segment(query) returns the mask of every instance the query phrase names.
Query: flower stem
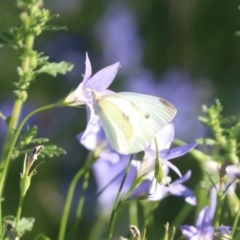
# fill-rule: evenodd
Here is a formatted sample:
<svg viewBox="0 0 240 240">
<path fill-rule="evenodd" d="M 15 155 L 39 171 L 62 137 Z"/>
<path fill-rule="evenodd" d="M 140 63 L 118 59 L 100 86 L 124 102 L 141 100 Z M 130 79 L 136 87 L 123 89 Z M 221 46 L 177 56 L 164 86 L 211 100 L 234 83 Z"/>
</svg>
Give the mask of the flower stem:
<svg viewBox="0 0 240 240">
<path fill-rule="evenodd" d="M 68 192 L 67 197 L 63 211 L 63 213 L 61 219 L 60 227 L 59 231 L 58 240 L 64 240 L 65 238 L 67 223 L 68 218 L 70 211 L 72 201 L 75 189 L 78 182 L 81 177 L 88 172 L 92 164 L 93 157 L 92 154 L 89 154 L 88 159 L 86 162 L 86 165 L 77 172 L 72 181 L 70 184 L 70 186 Z M 79 210 L 80 206 L 78 209 L 80 212 L 80 217 L 81 215 L 81 211 Z"/>
<path fill-rule="evenodd" d="M 86 171 L 83 178 L 84 178 L 82 191 L 78 204 L 76 215 L 76 221 L 73 231 L 76 235 L 76 231 L 82 216 L 82 212 L 85 200 L 85 196 L 89 183 L 90 172 L 88 171 Z M 89 154 L 88 158 L 86 163 L 90 162 L 91 163 L 92 158 L 92 154 Z"/>
<path fill-rule="evenodd" d="M 221 192 L 218 192 L 217 195 L 217 206 L 214 218 L 214 223 L 213 221 L 214 228 L 220 227 L 219 226 L 219 224 L 222 210 L 225 198 L 225 194 Z"/>
<path fill-rule="evenodd" d="M 107 231 L 106 238 L 104 239 L 109 240 L 111 240 L 112 239 L 114 223 L 115 223 L 115 214 L 119 205 L 120 197 L 121 192 L 125 181 L 128 173 L 130 169 L 132 160 L 133 159 L 133 155 L 131 155 L 129 159 L 128 165 L 127 166 L 125 170 L 124 176 L 120 186 L 116 197 L 114 203 L 111 214 L 110 220 Z"/>
<path fill-rule="evenodd" d="M 18 224 L 21 216 L 22 208 L 25 195 L 23 195 L 21 194 L 18 207 L 17 213 L 15 221 L 15 230 L 17 231 Z"/>
<path fill-rule="evenodd" d="M 239 222 L 240 212 L 240 208 L 238 208 L 238 211 L 235 217 L 234 222 L 232 228 L 231 235 L 234 240 L 235 229 L 236 230 L 238 222 Z M 240 202 L 239 203 L 240 205 Z"/>
<path fill-rule="evenodd" d="M 137 215 L 138 211 L 137 209 L 138 205 L 137 206 L 137 201 L 130 201 L 129 206 L 129 220 L 131 225 L 133 225 L 138 226 L 139 224 Z"/>
<path fill-rule="evenodd" d="M 9 165 L 11 153 L 12 153 L 13 146 L 12 142 L 15 136 L 15 131 L 17 127 L 19 119 L 23 105 L 27 98 L 27 92 L 25 91 L 20 90 L 20 93 L 19 91 L 15 91 L 15 100 L 9 124 L 5 142 L 4 144 L 2 153 L 0 161 L 0 169 L 3 169 L 0 180 L 0 201 L 2 198 L 4 185 Z M 23 74 L 27 74 L 30 69 L 30 58 L 29 54 L 32 51 L 35 39 L 33 35 L 29 33 L 29 24 L 26 23 L 29 22 L 29 19 L 23 18 L 20 17 L 23 23 L 23 26 L 28 26 L 24 28 L 26 35 L 26 36 L 23 42 L 24 42 L 24 50 L 22 54 L 22 61 L 21 65 L 23 73 Z M 0 235 L 2 235 L 2 224 L 0 224 Z M 2 223 L 2 214 L 0 214 L 0 223 Z M 1 200 L 0 203 L 0 209 L 2 208 L 1 204 Z M 36 6 L 32 6 L 33 9 Z M 21 76 L 18 77 L 21 79 Z"/>
</svg>

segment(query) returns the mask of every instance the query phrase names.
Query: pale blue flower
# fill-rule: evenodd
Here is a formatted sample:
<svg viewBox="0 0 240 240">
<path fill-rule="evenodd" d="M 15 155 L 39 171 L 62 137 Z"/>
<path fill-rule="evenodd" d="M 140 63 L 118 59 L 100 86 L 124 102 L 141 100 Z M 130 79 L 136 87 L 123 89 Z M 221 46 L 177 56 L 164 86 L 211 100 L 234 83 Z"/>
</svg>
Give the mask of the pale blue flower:
<svg viewBox="0 0 240 240">
<path fill-rule="evenodd" d="M 121 183 L 123 179 L 125 170 L 130 158 L 124 155 L 119 155 L 120 160 L 114 163 L 113 164 L 112 153 L 106 153 L 98 159 L 92 166 L 97 185 L 97 190 L 102 193 L 98 197 L 98 202 L 101 208 L 102 212 L 108 213 L 111 211 L 114 201 L 116 197 Z M 121 194 L 122 198 L 129 191 L 132 185 L 136 178 L 137 174 L 137 169 L 132 164 L 129 171 L 123 186 Z M 143 182 L 135 189 L 134 189 L 129 198 L 133 198 L 140 197 L 146 195 L 149 191 L 150 186 L 152 182 L 147 180 Z"/>
<path fill-rule="evenodd" d="M 85 66 L 86 64 L 85 72 L 83 80 L 75 90 L 68 95 L 65 99 L 65 103 L 69 103 L 71 105 L 92 105 L 93 100 L 91 90 L 95 90 L 101 94 L 112 92 L 112 91 L 106 89 L 110 86 L 110 85 L 115 77 L 120 67 L 120 63 L 118 62 L 102 69 L 92 76 L 92 69 L 90 61 L 88 57 L 88 54 L 86 52 L 86 57 Z"/>
<path fill-rule="evenodd" d="M 159 200 L 169 195 L 183 196 L 188 203 L 194 205 L 196 204 L 196 199 L 192 191 L 182 184 L 189 179 L 192 173 L 189 171 L 182 177 L 170 184 L 171 179 L 167 176 L 169 171 L 169 166 L 181 175 L 180 171 L 172 164 L 168 164 L 168 160 L 172 157 L 176 158 L 183 155 L 192 149 L 197 144 L 189 144 L 169 150 L 172 141 L 174 136 L 174 128 L 172 124 L 163 127 L 157 137 L 161 137 L 159 141 L 161 160 L 164 160 L 162 167 L 167 180 L 170 186 L 164 181 L 160 184 L 157 185 L 157 192 L 152 191 L 156 185 L 153 179 L 154 173 L 153 175 L 154 166 L 152 169 L 155 160 L 153 157 L 145 158 L 149 151 L 156 153 L 151 148 L 145 150 L 145 156 L 143 161 L 133 160 L 122 191 L 122 196 L 128 192 L 136 179 L 140 184 L 134 189 L 129 198 L 135 198 L 144 196 L 150 200 L 155 201 Z M 117 154 L 116 152 L 111 151 L 109 146 L 105 145 L 106 147 L 104 152 L 100 154 L 100 158 L 93 164 L 93 170 L 96 181 L 98 187 L 98 191 L 104 190 L 99 197 L 99 203 L 102 208 L 111 209 L 120 185 L 124 175 L 124 171 L 127 165 L 129 158 L 125 156 Z M 80 140 L 82 144 L 90 150 L 98 140 L 105 141 L 104 135 L 102 133 L 100 128 L 91 135 L 86 136 L 87 141 Z M 120 156 L 117 162 L 116 160 L 116 155 Z"/>
<path fill-rule="evenodd" d="M 165 165 L 170 168 L 177 173 L 180 177 L 182 176 L 178 168 L 172 164 L 169 160 L 185 155 L 187 153 L 197 145 L 197 143 L 192 143 L 170 149 L 171 144 L 174 139 L 174 125 L 171 123 L 162 128 L 156 135 L 155 137 L 157 141 L 160 158 L 161 163 L 159 164 Z M 153 141 L 149 148 L 145 148 L 145 155 L 143 160 L 142 163 L 138 162 L 133 163 L 138 167 L 140 176 L 141 175 L 145 175 L 146 173 L 149 178 L 150 178 L 155 175 L 154 174 L 155 165 L 156 157 L 155 142 Z"/>
<path fill-rule="evenodd" d="M 113 92 L 107 89 L 110 85 L 115 77 L 120 67 L 120 63 L 118 62 L 102 69 L 92 76 L 92 69 L 90 61 L 86 52 L 86 57 L 85 66 L 86 64 L 85 72 L 83 80 L 76 89 L 72 92 L 64 99 L 64 104 L 73 106 L 82 105 L 86 105 L 87 115 L 87 120 L 88 124 L 84 132 L 81 136 L 81 139 L 84 139 L 90 133 L 96 131 L 92 128 L 95 128 L 98 122 L 98 118 L 94 111 L 93 107 L 93 103 L 92 90 L 95 90 L 102 95 Z"/>
<path fill-rule="evenodd" d="M 215 235 L 216 236 L 220 236 L 220 240 L 222 235 L 223 236 L 230 236 L 231 232 L 231 228 L 228 226 L 220 226 L 216 229 L 214 230 L 212 223 L 214 216 L 217 203 L 216 190 L 215 188 L 211 190 L 210 199 L 210 206 L 205 207 L 200 211 L 198 216 L 196 222 L 195 226 L 188 225 L 184 225 L 180 227 L 181 230 L 184 237 L 188 240 L 213 240 Z"/>
<path fill-rule="evenodd" d="M 210 207 L 207 206 L 201 210 L 198 216 L 195 226 L 184 225 L 180 227 L 181 230 L 184 237 L 189 240 L 213 240 L 213 237 L 214 229 L 212 225 L 212 220 L 211 211 Z"/>
<path fill-rule="evenodd" d="M 150 189 L 148 199 L 152 201 L 157 201 L 162 199 L 166 197 L 167 195 L 180 196 L 184 197 L 186 202 L 192 205 L 196 205 L 196 198 L 192 190 L 183 185 L 182 183 L 186 182 L 191 176 L 191 171 L 189 170 L 184 176 L 166 185 L 164 183 L 164 179 L 162 184 L 157 183 L 156 179 L 154 178 Z"/>
</svg>

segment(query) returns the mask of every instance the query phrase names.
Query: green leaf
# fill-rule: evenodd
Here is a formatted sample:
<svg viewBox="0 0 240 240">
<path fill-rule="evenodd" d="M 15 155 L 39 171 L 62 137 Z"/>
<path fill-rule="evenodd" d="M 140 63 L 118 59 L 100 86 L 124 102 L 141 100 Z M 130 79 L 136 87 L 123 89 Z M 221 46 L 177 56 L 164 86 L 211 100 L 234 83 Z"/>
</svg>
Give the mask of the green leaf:
<svg viewBox="0 0 240 240">
<path fill-rule="evenodd" d="M 37 75 L 41 73 L 45 73 L 49 74 L 53 76 L 56 76 L 58 74 L 66 74 L 66 72 L 71 70 L 73 68 L 73 64 L 68 62 L 63 61 L 59 63 L 49 63 L 43 66 L 39 69 L 35 71 L 36 76 Z"/>
<path fill-rule="evenodd" d="M 43 29 L 45 31 L 67 31 L 67 27 L 63 26 L 59 26 L 47 25 L 48 26 L 44 26 Z"/>
<path fill-rule="evenodd" d="M 19 145 L 22 146 L 23 146 L 27 145 L 31 143 L 33 138 L 37 135 L 37 130 L 38 130 L 37 126 L 33 126 L 31 127 L 27 126 L 26 132 L 20 139 Z"/>
<path fill-rule="evenodd" d="M 46 157 L 46 156 L 50 157 L 59 156 L 63 154 L 64 154 L 68 153 L 63 149 L 64 148 L 58 147 L 55 145 L 46 145 L 48 146 L 44 146 L 44 148 L 41 153 L 40 156 L 41 157 Z"/>
<path fill-rule="evenodd" d="M 31 231 L 34 223 L 35 221 L 35 219 L 33 218 L 27 218 L 23 217 L 25 218 L 21 218 L 18 225 L 18 232 L 23 233 L 27 231 Z"/>
</svg>

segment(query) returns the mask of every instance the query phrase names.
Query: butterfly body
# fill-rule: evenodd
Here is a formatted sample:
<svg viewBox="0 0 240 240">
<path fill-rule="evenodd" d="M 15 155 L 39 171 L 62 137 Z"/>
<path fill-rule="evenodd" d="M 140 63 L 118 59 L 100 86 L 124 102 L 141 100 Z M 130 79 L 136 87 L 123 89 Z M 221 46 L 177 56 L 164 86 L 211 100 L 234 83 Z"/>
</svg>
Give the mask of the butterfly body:
<svg viewBox="0 0 240 240">
<path fill-rule="evenodd" d="M 96 91 L 92 91 L 94 111 L 101 121 L 102 126 L 111 146 L 120 153 L 125 154 L 132 154 L 141 151 L 150 144 L 155 135 L 161 128 L 172 120 L 176 113 L 176 109 L 166 100 L 156 97 L 142 94 L 126 92 L 102 95 Z"/>
</svg>

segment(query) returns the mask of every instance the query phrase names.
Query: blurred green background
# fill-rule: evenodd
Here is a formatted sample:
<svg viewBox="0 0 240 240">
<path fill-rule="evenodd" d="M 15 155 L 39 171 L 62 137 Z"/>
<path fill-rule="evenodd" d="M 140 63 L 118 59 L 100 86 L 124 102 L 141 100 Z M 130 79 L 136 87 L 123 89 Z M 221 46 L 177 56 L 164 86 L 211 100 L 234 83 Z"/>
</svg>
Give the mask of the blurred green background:
<svg viewBox="0 0 240 240">
<path fill-rule="evenodd" d="M 35 48 L 50 56 L 51 61 L 68 61 L 74 63 L 74 69 L 65 76 L 52 77 L 44 74 L 35 82 L 31 86 L 28 100 L 25 105 L 23 115 L 37 107 L 55 102 L 64 97 L 81 82 L 85 67 L 85 53 L 88 52 L 94 73 L 104 67 L 114 63 L 120 60 L 121 66 L 116 79 L 110 88 L 115 91 L 133 91 L 156 95 L 165 98 L 173 103 L 178 110 L 178 114 L 174 122 L 176 130 L 176 137 L 185 141 L 191 142 L 208 134 L 198 121 L 197 117 L 201 112 L 201 104 L 211 104 L 215 98 L 219 98 L 224 107 L 224 114 L 238 115 L 240 100 L 240 88 L 239 84 L 240 70 L 240 38 L 235 35 L 236 31 L 240 30 L 240 13 L 238 9 L 239 1 L 184 0 L 180 1 L 166 0 L 138 1 L 134 0 L 126 1 L 58 0 L 44 1 L 44 7 L 50 9 L 54 13 L 59 13 L 60 17 L 52 24 L 66 26 L 69 30 L 65 32 L 44 32 L 36 41 Z M 24 205 L 23 216 L 37 218 L 33 231 L 27 235 L 25 239 L 31 239 L 39 233 L 44 232 L 52 239 L 56 239 L 58 231 L 59 221 L 68 186 L 75 173 L 84 163 L 87 151 L 79 144 L 75 136 L 84 130 L 86 125 L 86 116 L 85 109 L 69 108 L 62 108 L 40 113 L 32 118 L 29 124 L 35 124 L 39 126 L 39 137 L 49 137 L 51 141 L 67 150 L 68 154 L 57 158 L 45 159 L 34 179 Z M 16 53 L 9 47 L 5 47 L 0 50 L 0 108 L 6 115 L 10 114 L 13 101 L 11 91 L 11 82 L 16 80 L 17 76 L 16 68 L 19 63 Z M 3 211 L 5 215 L 14 215 L 17 208 L 19 193 L 19 176 L 23 159 L 13 160 L 8 177 Z M 170 197 L 163 201 L 156 214 L 156 232 L 161 227 L 160 237 L 163 233 L 163 224 L 172 219 L 179 208 L 184 205 L 184 200 Z M 9 27 L 18 25 L 20 10 L 16 8 L 16 2 L 3 0 L 0 4 L 0 32 L 6 31 Z M 93 210 L 83 222 L 79 231 L 80 239 L 84 239 L 83 234 L 90 232 L 95 220 L 95 214 Z M 198 166 L 188 157 L 177 160 L 177 165 L 184 173 L 190 168 L 197 172 Z M 0 122 L 0 143 L 3 144 L 6 130 L 5 124 Z M 122 223 L 116 230 L 119 235 L 125 235 L 127 223 Z M 94 194 L 96 184 L 92 175 L 92 182 L 88 195 L 89 200 Z M 188 184 L 193 188 L 199 176 L 195 173 L 195 178 Z M 81 191 L 81 184 L 79 184 L 74 207 L 76 207 L 78 197 Z"/>
</svg>

